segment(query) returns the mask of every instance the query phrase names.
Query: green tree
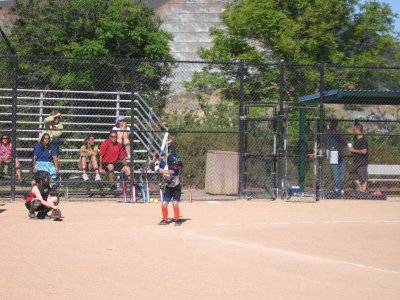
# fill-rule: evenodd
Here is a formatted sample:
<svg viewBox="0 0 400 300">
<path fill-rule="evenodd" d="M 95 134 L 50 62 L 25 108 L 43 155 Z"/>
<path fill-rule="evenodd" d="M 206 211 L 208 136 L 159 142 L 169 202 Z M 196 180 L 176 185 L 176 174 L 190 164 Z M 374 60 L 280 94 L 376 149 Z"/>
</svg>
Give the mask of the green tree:
<svg viewBox="0 0 400 300">
<path fill-rule="evenodd" d="M 281 60 L 298 63 L 324 63 L 367 65 L 386 65 L 400 59 L 398 33 L 394 32 L 394 20 L 397 15 L 392 12 L 389 5 L 371 1 L 360 5 L 357 0 L 334 0 L 330 1 L 316 0 L 298 0 L 294 1 L 282 0 L 237 0 L 228 5 L 227 9 L 220 16 L 225 29 L 215 29 L 211 32 L 214 38 L 214 43 L 211 49 L 202 49 L 200 53 L 202 57 L 208 60 L 238 60 L 263 62 L 267 61 L 274 62 Z"/>
<path fill-rule="evenodd" d="M 18 54 L 66 56 L 71 57 L 102 57 L 168 59 L 172 59 L 169 49 L 168 43 L 172 36 L 160 28 L 161 21 L 151 8 L 141 4 L 140 1 L 120 0 L 65 0 L 61 1 L 51 0 L 44 1 L 38 0 L 17 0 L 12 10 L 14 14 L 18 16 L 12 27 L 12 34 L 11 38 L 16 48 Z"/>
<path fill-rule="evenodd" d="M 215 62 L 224 61 L 243 62 L 242 69 L 238 65 L 219 65 L 220 72 L 216 72 L 216 65 L 204 69 L 188 84 L 194 90 L 207 94 L 209 89 L 218 89 L 225 98 L 237 102 L 239 85 L 238 80 L 241 75 L 244 80 L 244 99 L 248 101 L 259 101 L 276 102 L 279 98 L 280 74 L 278 62 L 283 59 L 287 63 L 285 71 L 285 100 L 296 101 L 298 96 L 317 91 L 319 84 L 319 69 L 317 64 L 324 63 L 328 65 L 325 71 L 325 88 L 378 88 L 388 84 L 399 84 L 398 72 L 381 70 L 336 68 L 335 65 L 381 66 L 396 65 L 400 59 L 399 33 L 394 31 L 394 20 L 396 16 L 388 5 L 372 1 L 360 5 L 357 0 L 334 0 L 330 1 L 316 0 L 236 0 L 228 4 L 225 11 L 221 15 L 222 28 L 212 28 L 213 43 L 211 49 L 202 49 L 198 52 L 203 59 Z"/>
<path fill-rule="evenodd" d="M 173 60 L 168 43 L 172 39 L 172 35 L 161 29 L 162 22 L 152 9 L 144 5 L 139 1 L 123 0 L 16 0 L 11 12 L 17 17 L 10 27 L 10 39 L 19 56 L 19 87 L 31 88 L 72 89 L 138 91 L 145 96 L 149 94 L 154 101 L 153 106 L 158 112 L 164 107 L 169 90 L 169 85 L 165 80 L 171 72 L 172 65 L 159 60 Z"/>
</svg>

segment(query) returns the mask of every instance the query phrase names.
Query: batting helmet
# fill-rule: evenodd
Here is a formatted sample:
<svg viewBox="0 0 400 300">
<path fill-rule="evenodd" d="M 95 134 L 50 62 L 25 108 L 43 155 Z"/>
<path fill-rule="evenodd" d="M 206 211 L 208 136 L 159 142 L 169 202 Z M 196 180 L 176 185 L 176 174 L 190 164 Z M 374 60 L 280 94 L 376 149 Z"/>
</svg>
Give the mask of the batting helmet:
<svg viewBox="0 0 400 300">
<path fill-rule="evenodd" d="M 183 165 L 183 161 L 179 159 L 176 155 L 172 154 L 170 154 L 167 159 L 167 163 L 170 167 L 177 165 L 175 166 L 182 167 Z"/>
</svg>

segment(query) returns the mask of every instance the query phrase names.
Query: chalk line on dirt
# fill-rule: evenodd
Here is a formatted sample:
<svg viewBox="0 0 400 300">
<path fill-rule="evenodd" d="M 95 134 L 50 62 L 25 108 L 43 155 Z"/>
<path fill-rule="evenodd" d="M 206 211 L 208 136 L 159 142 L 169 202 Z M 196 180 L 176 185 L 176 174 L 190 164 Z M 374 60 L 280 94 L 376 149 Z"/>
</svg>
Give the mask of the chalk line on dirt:
<svg viewBox="0 0 400 300">
<path fill-rule="evenodd" d="M 393 274 L 400 275 L 400 271 L 392 270 L 385 269 L 366 265 L 344 261 L 323 257 L 305 254 L 300 253 L 292 251 L 283 250 L 281 249 L 263 246 L 255 244 L 251 244 L 234 241 L 211 236 L 202 235 L 189 232 L 182 231 L 163 228 L 161 230 L 184 235 L 200 239 L 218 242 L 242 247 L 251 248 L 268 252 L 273 252 L 285 255 L 292 256 L 309 260 L 319 261 L 325 263 L 337 264 L 346 265 L 366 269 L 371 271 L 375 271 Z"/>
</svg>

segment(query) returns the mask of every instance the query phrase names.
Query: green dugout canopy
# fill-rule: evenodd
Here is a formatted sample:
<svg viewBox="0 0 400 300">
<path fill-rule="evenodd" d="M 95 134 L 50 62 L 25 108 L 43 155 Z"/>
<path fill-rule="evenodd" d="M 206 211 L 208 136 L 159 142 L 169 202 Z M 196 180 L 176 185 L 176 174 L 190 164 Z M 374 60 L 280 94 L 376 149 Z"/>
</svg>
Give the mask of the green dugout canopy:
<svg viewBox="0 0 400 300">
<path fill-rule="evenodd" d="M 323 96 L 322 101 L 323 104 L 355 104 L 378 105 L 400 105 L 400 91 L 385 91 L 363 90 L 349 90 L 333 89 L 328 91 L 323 92 Z M 320 92 L 316 93 L 299 97 L 299 104 L 307 105 L 310 104 L 321 104 L 321 97 Z"/>
</svg>

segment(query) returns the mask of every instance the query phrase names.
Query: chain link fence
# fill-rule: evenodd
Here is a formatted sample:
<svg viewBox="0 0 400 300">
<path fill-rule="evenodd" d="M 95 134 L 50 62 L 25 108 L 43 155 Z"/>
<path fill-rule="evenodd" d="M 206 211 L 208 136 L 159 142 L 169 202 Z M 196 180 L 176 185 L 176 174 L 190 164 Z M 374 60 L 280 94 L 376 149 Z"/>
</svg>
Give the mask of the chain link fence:
<svg viewBox="0 0 400 300">
<path fill-rule="evenodd" d="M 267 64 L 192 62 L 177 62 L 125 59 L 7 56 L 0 56 L 0 133 L 12 142 L 11 157 L 1 160 L 1 196 L 12 199 L 26 194 L 33 178 L 33 149 L 47 130 L 46 118 L 59 112 L 63 129 L 52 131 L 52 139 L 57 141 L 59 170 L 55 179 L 58 192 L 70 197 L 124 197 L 124 186 L 128 186 L 127 197 L 141 201 L 159 197 L 161 176 L 149 168 L 150 158 L 155 150 L 159 150 L 166 132 L 173 138 L 173 143 L 183 164 L 180 175 L 184 199 L 236 199 L 240 198 L 291 199 L 295 195 L 312 200 L 332 197 L 332 191 L 340 193 L 335 195 L 342 198 L 344 191 L 356 188 L 349 175 L 353 158 L 346 145 L 353 142 L 353 126 L 355 122 L 361 123 L 368 144 L 368 169 L 367 190 L 394 194 L 400 191 L 399 130 L 399 68 L 371 68 L 277 63 Z M 98 178 L 94 162 L 83 157 L 81 149 L 87 136 L 92 135 L 97 146 L 109 138 L 110 132 L 117 124 L 117 118 L 124 116 L 129 128 L 117 130 L 118 134 L 126 133 L 125 151 L 132 176 L 124 180 L 117 170 L 115 182 L 111 183 L 106 173 Z M 328 149 L 330 121 L 337 124 L 343 144 L 340 149 Z M 332 158 L 332 154 L 339 157 L 343 172 L 337 175 L 338 161 Z M 142 185 L 149 190 L 147 198 L 142 195 Z M 5 138 L 2 151 L 10 146 Z M 85 173 L 82 166 L 89 168 Z"/>
</svg>

